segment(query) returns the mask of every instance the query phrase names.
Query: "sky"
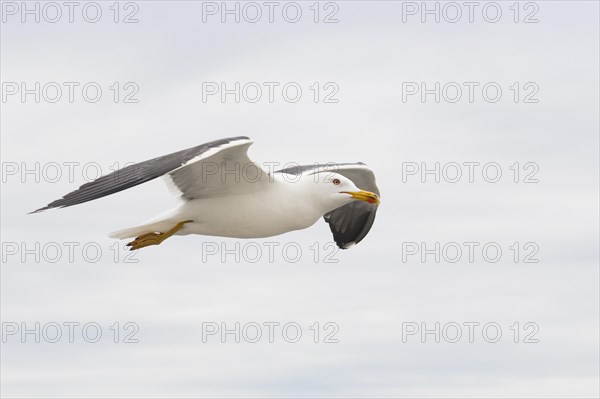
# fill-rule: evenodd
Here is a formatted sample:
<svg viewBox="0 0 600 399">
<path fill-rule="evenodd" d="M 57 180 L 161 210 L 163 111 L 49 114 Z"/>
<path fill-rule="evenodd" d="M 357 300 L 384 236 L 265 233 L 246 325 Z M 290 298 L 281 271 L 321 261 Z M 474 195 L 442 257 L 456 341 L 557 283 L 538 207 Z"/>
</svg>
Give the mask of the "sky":
<svg viewBox="0 0 600 399">
<path fill-rule="evenodd" d="M 1 1 L 0 37 L 1 123 L 1 311 L 0 394 L 4 397 L 237 397 L 507 397 L 599 397 L 599 5 L 595 1 L 473 2 L 334 1 L 330 2 L 238 2 L 162 1 L 46 3 Z M 337 250 L 326 222 L 276 237 L 244 240 L 197 236 L 174 237 L 157 246 L 130 253 L 107 233 L 140 223 L 179 203 L 162 179 L 86 204 L 32 215 L 27 214 L 93 179 L 127 165 L 217 139 L 241 135 L 254 139 L 248 155 L 258 163 L 301 164 L 362 161 L 374 170 L 382 201 L 372 230 L 362 242 L 348 250 Z"/>
</svg>

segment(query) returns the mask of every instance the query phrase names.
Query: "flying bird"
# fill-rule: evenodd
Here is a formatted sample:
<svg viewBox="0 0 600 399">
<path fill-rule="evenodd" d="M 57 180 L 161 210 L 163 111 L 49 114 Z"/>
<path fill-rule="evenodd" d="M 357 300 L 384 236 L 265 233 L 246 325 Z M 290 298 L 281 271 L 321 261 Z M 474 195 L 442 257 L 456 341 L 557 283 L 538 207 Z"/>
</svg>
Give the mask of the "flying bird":
<svg viewBox="0 0 600 399">
<path fill-rule="evenodd" d="M 128 166 L 83 185 L 76 190 L 31 213 L 35 213 L 53 208 L 61 208 L 83 203 L 122 191 L 162 176 L 166 176 L 181 194 L 183 204 L 140 225 L 111 233 L 111 237 L 119 239 L 136 238 L 127 244 L 131 251 L 159 244 L 171 236 L 193 234 L 239 238 L 263 238 L 309 227 L 322 217 L 329 225 L 336 243 L 343 250 L 361 241 L 371 229 L 380 200 L 373 171 L 362 163 L 322 164 L 296 166 L 267 173 L 247 156 L 247 150 L 254 142 L 247 137 L 239 136 L 214 141 Z"/>
</svg>

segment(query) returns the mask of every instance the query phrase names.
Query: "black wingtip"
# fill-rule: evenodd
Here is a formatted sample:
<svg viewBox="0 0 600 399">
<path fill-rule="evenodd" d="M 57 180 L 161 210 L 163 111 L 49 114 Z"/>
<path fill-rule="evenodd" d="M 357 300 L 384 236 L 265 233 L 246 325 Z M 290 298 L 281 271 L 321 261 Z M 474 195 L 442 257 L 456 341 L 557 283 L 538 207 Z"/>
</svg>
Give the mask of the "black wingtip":
<svg viewBox="0 0 600 399">
<path fill-rule="evenodd" d="M 351 248 L 357 245 L 359 243 L 354 241 L 348 242 L 346 242 L 336 241 L 336 243 L 339 248 L 339 249 L 346 250 Z"/>
<path fill-rule="evenodd" d="M 51 209 L 56 208 L 54 207 L 49 205 L 44 207 L 43 207 L 27 213 L 28 214 L 33 214 L 38 213 Z"/>
</svg>

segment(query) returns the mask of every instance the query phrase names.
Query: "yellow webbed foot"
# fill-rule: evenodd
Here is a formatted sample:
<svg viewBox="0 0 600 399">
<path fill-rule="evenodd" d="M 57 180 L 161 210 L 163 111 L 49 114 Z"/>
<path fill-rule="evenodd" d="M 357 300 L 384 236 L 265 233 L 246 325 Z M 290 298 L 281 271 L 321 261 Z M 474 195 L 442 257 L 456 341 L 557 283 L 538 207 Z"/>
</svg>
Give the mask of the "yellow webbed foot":
<svg viewBox="0 0 600 399">
<path fill-rule="evenodd" d="M 158 245 L 181 229 L 186 223 L 192 222 L 192 220 L 188 220 L 177 223 L 172 229 L 164 233 L 160 232 L 153 232 L 141 235 L 132 241 L 127 244 L 130 250 L 137 250 L 149 246 L 154 245 Z"/>
</svg>

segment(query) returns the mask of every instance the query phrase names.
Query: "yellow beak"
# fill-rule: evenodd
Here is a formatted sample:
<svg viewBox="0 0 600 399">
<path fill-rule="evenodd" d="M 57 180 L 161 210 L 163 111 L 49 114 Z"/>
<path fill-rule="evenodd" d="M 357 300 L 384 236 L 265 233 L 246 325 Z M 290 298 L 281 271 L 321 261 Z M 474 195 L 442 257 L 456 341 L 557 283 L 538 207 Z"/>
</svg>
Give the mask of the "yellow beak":
<svg viewBox="0 0 600 399">
<path fill-rule="evenodd" d="M 380 200 L 377 194 L 376 194 L 372 192 L 360 190 L 361 191 L 351 192 L 341 192 L 343 193 L 350 194 L 354 200 L 355 199 L 365 201 L 373 204 L 380 204 Z"/>
</svg>

